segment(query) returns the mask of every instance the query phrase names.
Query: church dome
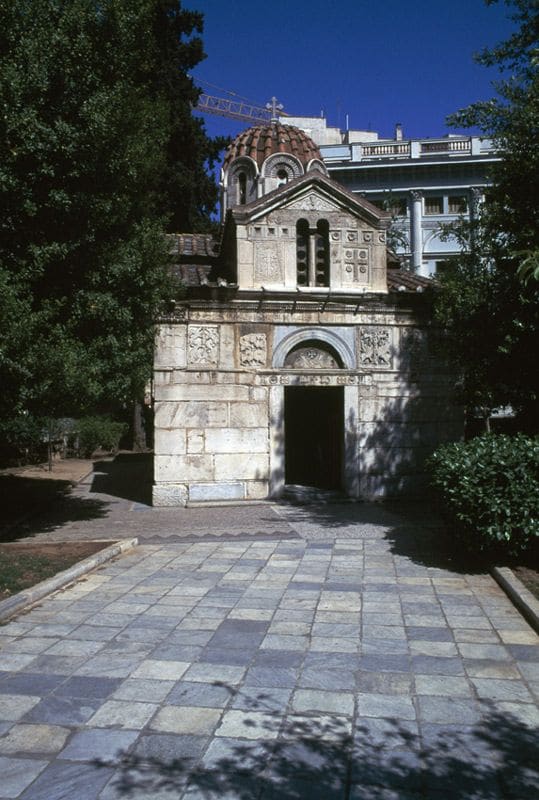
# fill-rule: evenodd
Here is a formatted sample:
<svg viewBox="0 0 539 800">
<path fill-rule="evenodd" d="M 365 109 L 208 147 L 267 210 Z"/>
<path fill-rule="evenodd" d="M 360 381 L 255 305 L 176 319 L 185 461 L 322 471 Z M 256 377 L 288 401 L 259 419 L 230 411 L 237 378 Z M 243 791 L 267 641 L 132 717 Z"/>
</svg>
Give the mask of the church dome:
<svg viewBox="0 0 539 800">
<path fill-rule="evenodd" d="M 239 134 L 227 149 L 221 172 L 221 209 L 223 219 L 227 209 L 235 206 L 248 204 L 311 171 L 317 171 L 327 176 L 327 172 L 318 147 L 310 137 L 300 128 L 275 121 L 252 127 Z"/>
<path fill-rule="evenodd" d="M 241 157 L 251 158 L 260 169 L 267 158 L 275 154 L 288 154 L 296 157 L 304 168 L 314 159 L 321 161 L 321 155 L 317 146 L 309 136 L 302 130 L 294 126 L 282 124 L 278 121 L 266 124 L 254 126 L 239 134 L 227 149 L 223 165 L 224 171 L 234 161 Z"/>
</svg>

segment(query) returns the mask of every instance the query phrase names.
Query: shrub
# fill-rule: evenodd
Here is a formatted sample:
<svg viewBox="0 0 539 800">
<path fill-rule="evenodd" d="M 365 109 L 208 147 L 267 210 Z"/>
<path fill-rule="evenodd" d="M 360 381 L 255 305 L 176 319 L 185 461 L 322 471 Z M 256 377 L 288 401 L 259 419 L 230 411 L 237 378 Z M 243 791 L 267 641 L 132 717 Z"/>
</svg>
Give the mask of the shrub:
<svg viewBox="0 0 539 800">
<path fill-rule="evenodd" d="M 122 436 L 126 432 L 127 426 L 125 423 L 115 421 L 108 417 L 104 416 L 88 416 L 77 421 L 76 426 L 76 432 L 78 439 L 78 451 L 85 457 L 89 457 L 98 449 L 104 450 L 110 452 L 118 449 L 119 442 Z"/>
<path fill-rule="evenodd" d="M 26 463 L 37 460 L 42 442 L 42 421 L 28 414 L 15 414 L 12 418 L 0 420 L 0 463 Z"/>
<path fill-rule="evenodd" d="M 520 434 L 513 436 L 497 434 L 486 434 L 465 443 L 452 443 L 440 447 L 428 461 L 432 472 L 432 484 L 441 496 L 445 510 L 456 527 L 456 533 L 469 549 L 500 550 L 513 555 L 528 549 L 539 541 L 539 438 L 533 438 Z"/>
</svg>

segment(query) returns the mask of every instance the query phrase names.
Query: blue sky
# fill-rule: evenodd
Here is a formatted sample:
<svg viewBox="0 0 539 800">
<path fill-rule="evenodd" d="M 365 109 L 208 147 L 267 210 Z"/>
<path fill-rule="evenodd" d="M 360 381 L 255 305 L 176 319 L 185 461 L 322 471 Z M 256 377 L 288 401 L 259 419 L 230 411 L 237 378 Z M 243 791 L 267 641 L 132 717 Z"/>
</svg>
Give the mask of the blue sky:
<svg viewBox="0 0 539 800">
<path fill-rule="evenodd" d="M 482 0 L 354 0 L 265 0 L 184 0 L 184 7 L 202 12 L 205 17 L 204 43 L 207 59 L 193 70 L 194 81 L 205 81 L 200 88 L 212 94 L 228 97 L 221 89 L 229 90 L 262 106 L 275 94 L 290 115 L 320 116 L 322 109 L 330 125 L 345 127 L 346 114 L 351 128 L 373 130 L 386 137 L 392 136 L 396 121 L 402 123 L 405 137 L 435 137 L 447 134 L 446 115 L 479 99 L 489 98 L 494 93 L 490 83 L 498 77 L 496 71 L 473 63 L 473 53 L 506 37 L 513 29 L 504 2 L 487 7 Z M 234 135 L 249 124 L 204 114 L 208 134 Z"/>
</svg>

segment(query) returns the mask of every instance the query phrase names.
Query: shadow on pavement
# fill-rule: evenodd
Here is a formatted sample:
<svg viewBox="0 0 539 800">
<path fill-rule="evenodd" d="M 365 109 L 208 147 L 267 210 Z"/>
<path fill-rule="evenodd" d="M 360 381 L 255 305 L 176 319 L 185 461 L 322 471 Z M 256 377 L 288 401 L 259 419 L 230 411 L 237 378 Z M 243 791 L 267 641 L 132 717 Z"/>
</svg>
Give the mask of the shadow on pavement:
<svg viewBox="0 0 539 800">
<path fill-rule="evenodd" d="M 279 505 L 281 516 L 301 533 L 314 525 L 337 536 L 371 540 L 375 539 L 389 543 L 391 554 L 407 558 L 415 564 L 460 573 L 475 573 L 488 571 L 488 565 L 483 557 L 466 552 L 455 538 L 441 516 L 432 498 L 427 496 L 421 501 L 399 500 L 376 502 L 357 502 L 303 506 L 284 504 Z"/>
<path fill-rule="evenodd" d="M 91 520 L 105 516 L 108 504 L 100 500 L 83 498 L 73 494 L 72 483 L 64 480 L 45 480 L 14 476 L 1 476 L 0 481 L 0 495 L 2 499 L 2 505 L 0 521 L 0 542 L 11 542 L 56 529 L 59 525 L 69 522 L 81 520 Z"/>
<path fill-rule="evenodd" d="M 339 502 L 320 504 L 315 503 L 303 505 L 283 502 L 279 504 L 290 521 L 302 522 L 307 514 L 320 526 L 333 529 L 354 526 L 372 526 L 387 528 L 406 525 L 416 528 L 427 526 L 437 530 L 443 526 L 443 522 L 431 497 L 426 496 L 421 501 L 413 500 L 353 501 L 343 503 Z"/>
<path fill-rule="evenodd" d="M 135 502 L 150 505 L 151 501 L 153 473 L 153 453 L 121 453 L 113 459 L 94 462 L 94 474 L 90 491 L 94 493 L 98 493 L 129 500 Z"/>
<path fill-rule="evenodd" d="M 537 796 L 539 788 L 535 733 L 510 714 L 502 714 L 494 710 L 473 727 L 427 725 L 419 738 L 415 721 L 363 717 L 352 732 L 346 719 L 328 716 L 290 715 L 284 718 L 267 704 L 265 695 L 261 693 L 253 700 L 249 710 L 242 712 L 243 731 L 235 733 L 243 738 L 215 737 L 201 760 L 206 741 L 203 737 L 143 734 L 132 753 L 123 753 L 112 784 L 117 798 L 161 796 L 169 791 L 175 798 L 187 787 L 193 800 L 332 800 L 473 800 L 509 800 Z M 97 766 L 110 767 L 110 762 L 96 761 Z"/>
</svg>

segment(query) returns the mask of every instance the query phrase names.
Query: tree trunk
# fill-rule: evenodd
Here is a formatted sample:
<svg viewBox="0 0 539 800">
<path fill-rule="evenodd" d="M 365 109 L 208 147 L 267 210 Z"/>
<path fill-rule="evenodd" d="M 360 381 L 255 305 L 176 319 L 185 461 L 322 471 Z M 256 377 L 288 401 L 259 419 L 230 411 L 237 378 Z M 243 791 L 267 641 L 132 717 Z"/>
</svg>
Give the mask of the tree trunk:
<svg viewBox="0 0 539 800">
<path fill-rule="evenodd" d="M 136 401 L 133 408 L 133 438 L 132 449 L 136 452 L 143 452 L 147 449 L 146 444 L 146 436 L 142 404 L 138 401 Z"/>
</svg>

